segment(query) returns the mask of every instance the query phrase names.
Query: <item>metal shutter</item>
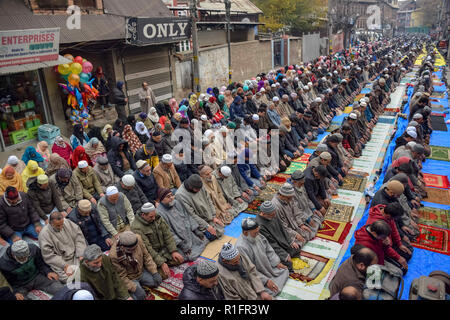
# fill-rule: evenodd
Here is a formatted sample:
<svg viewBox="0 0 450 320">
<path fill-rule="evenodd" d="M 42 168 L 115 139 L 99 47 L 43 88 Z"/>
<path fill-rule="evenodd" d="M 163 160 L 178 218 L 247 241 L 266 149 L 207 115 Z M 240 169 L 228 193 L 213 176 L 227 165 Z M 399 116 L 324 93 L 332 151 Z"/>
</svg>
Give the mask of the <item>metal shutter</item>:
<svg viewBox="0 0 450 320">
<path fill-rule="evenodd" d="M 169 55 L 169 46 L 150 46 L 146 47 L 133 47 L 127 48 L 123 55 L 124 59 L 124 66 L 125 78 L 131 113 L 136 113 L 140 112 L 140 105 L 138 92 L 141 87 L 142 82 L 146 81 L 155 94 L 157 101 L 168 99 L 173 97 L 171 70 Z"/>
</svg>

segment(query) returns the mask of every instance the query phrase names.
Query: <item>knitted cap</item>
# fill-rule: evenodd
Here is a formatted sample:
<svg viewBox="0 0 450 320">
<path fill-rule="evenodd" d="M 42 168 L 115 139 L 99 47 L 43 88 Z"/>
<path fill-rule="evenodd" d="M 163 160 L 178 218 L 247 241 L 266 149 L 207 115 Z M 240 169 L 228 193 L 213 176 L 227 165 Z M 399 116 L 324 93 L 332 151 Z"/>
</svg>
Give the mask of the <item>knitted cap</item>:
<svg viewBox="0 0 450 320">
<path fill-rule="evenodd" d="M 164 154 L 162 158 L 162 162 L 165 163 L 171 163 L 173 160 L 171 155 L 169 154 Z"/>
<path fill-rule="evenodd" d="M 207 121 L 207 116 L 205 115 L 201 115 L 200 119 L 203 121 Z"/>
<path fill-rule="evenodd" d="M 388 189 L 397 195 L 401 195 L 404 191 L 404 187 L 402 183 L 398 181 L 394 180 L 392 180 L 388 182 L 387 187 Z"/>
<path fill-rule="evenodd" d="M 142 160 L 138 160 L 136 163 L 137 168 L 140 169 L 141 169 L 147 165 L 149 164 L 146 161 Z"/>
<path fill-rule="evenodd" d="M 316 151 L 321 152 L 327 151 L 328 150 L 328 146 L 325 144 L 319 144 L 316 149 Z"/>
<path fill-rule="evenodd" d="M 72 300 L 95 300 L 92 294 L 92 293 L 87 290 L 77 290 L 72 297 Z"/>
<path fill-rule="evenodd" d="M 418 120 L 418 119 L 422 119 L 423 117 L 423 115 L 419 113 L 415 113 L 413 116 L 413 119 Z"/>
<path fill-rule="evenodd" d="M 106 196 L 110 196 L 114 195 L 118 193 L 118 191 L 117 187 L 113 186 L 109 186 L 106 190 Z"/>
<path fill-rule="evenodd" d="M 425 152 L 425 148 L 420 144 L 416 143 L 412 149 L 415 153 L 416 152 L 420 154 L 423 154 Z"/>
<path fill-rule="evenodd" d="M 63 179 L 67 179 L 71 177 L 72 173 L 73 172 L 69 169 L 65 168 L 60 168 L 59 170 L 58 168 L 57 174 L 58 178 Z"/>
<path fill-rule="evenodd" d="M 352 119 L 356 120 L 357 119 L 357 115 L 354 113 L 350 113 L 349 116 L 350 119 Z"/>
<path fill-rule="evenodd" d="M 171 190 L 167 188 L 160 188 L 158 191 L 157 196 L 160 202 L 162 202 L 167 196 L 167 195 L 171 193 Z"/>
<path fill-rule="evenodd" d="M 244 218 L 241 224 L 242 228 L 243 231 L 247 231 L 256 229 L 259 225 L 256 220 L 255 218 Z"/>
<path fill-rule="evenodd" d="M 11 246 L 11 251 L 13 255 L 19 258 L 25 258 L 29 256 L 30 254 L 29 246 L 27 242 L 23 240 L 21 240 L 14 242 Z"/>
<path fill-rule="evenodd" d="M 83 211 L 89 211 L 91 208 L 91 203 L 90 201 L 86 199 L 83 199 L 78 202 L 78 208 Z"/>
<path fill-rule="evenodd" d="M 201 189 L 203 185 L 203 183 L 200 176 L 197 174 L 193 174 L 187 179 L 186 179 L 185 183 L 187 182 L 188 185 L 192 188 Z"/>
<path fill-rule="evenodd" d="M 17 156 L 12 155 L 11 157 L 10 155 L 7 161 L 7 164 L 12 165 L 13 165 L 13 166 L 18 164 L 19 162 L 19 158 L 18 160 Z"/>
<path fill-rule="evenodd" d="M 106 157 L 102 156 L 101 156 L 97 158 L 97 163 L 101 164 L 99 165 L 104 165 L 108 164 L 108 159 Z"/>
<path fill-rule="evenodd" d="M 293 187 L 290 183 L 284 183 L 280 189 L 279 188 L 279 192 L 281 195 L 289 197 L 290 196 L 294 196 L 295 192 L 294 188 Z"/>
<path fill-rule="evenodd" d="M 293 181 L 297 181 L 304 180 L 305 176 L 305 175 L 302 170 L 296 170 L 291 176 L 291 178 Z"/>
<path fill-rule="evenodd" d="M 413 130 L 407 130 L 406 133 L 411 137 L 415 139 L 416 137 L 417 139 L 417 132 Z"/>
<path fill-rule="evenodd" d="M 138 240 L 136 234 L 131 231 L 125 231 L 119 234 L 119 241 L 120 245 L 127 247 L 132 247 L 136 245 Z"/>
<path fill-rule="evenodd" d="M 252 118 L 254 121 L 258 121 L 259 119 L 259 115 L 258 114 L 254 114 L 253 113 Z"/>
<path fill-rule="evenodd" d="M 276 211 L 276 207 L 274 205 L 271 201 L 264 201 L 260 206 L 260 211 L 268 214 L 273 212 Z"/>
<path fill-rule="evenodd" d="M 331 154 L 329 152 L 325 151 L 321 153 L 319 157 L 322 159 L 327 160 L 331 160 L 332 158 Z"/>
<path fill-rule="evenodd" d="M 5 195 L 7 199 L 12 200 L 16 199 L 19 195 L 19 194 L 18 190 L 14 187 L 12 186 L 8 186 L 5 191 Z"/>
<path fill-rule="evenodd" d="M 206 260 L 202 259 L 196 266 L 197 276 L 203 279 L 208 279 L 216 276 L 219 272 L 219 270 L 215 262 L 214 262 L 210 260 Z"/>
<path fill-rule="evenodd" d="M 155 210 L 155 206 L 151 203 L 149 202 L 147 202 L 143 204 L 141 208 L 141 212 L 143 213 L 147 213 L 151 212 Z"/>
<path fill-rule="evenodd" d="M 128 187 L 131 187 L 135 185 L 135 179 L 132 175 L 128 174 L 127 174 L 123 176 L 121 180 L 124 185 Z"/>
<path fill-rule="evenodd" d="M 37 177 L 37 183 L 41 185 L 43 185 L 47 183 L 48 183 L 49 179 L 47 175 L 43 174 Z"/>
<path fill-rule="evenodd" d="M 229 242 L 224 244 L 220 253 L 221 258 L 228 261 L 234 259 L 239 253 L 239 252 L 235 246 L 231 243 Z"/>
</svg>

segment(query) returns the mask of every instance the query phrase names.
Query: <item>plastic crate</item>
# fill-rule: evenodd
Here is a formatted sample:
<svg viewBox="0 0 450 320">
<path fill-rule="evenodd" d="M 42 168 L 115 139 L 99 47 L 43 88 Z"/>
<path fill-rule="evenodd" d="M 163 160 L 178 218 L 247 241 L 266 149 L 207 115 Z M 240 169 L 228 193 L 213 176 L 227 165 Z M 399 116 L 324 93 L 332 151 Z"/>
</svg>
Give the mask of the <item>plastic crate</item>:
<svg viewBox="0 0 450 320">
<path fill-rule="evenodd" d="M 38 127 L 38 140 L 41 141 L 45 141 L 50 145 L 52 145 L 57 136 L 60 136 L 60 131 L 59 127 L 49 124 L 45 124 Z"/>
<path fill-rule="evenodd" d="M 32 127 L 28 129 L 28 134 L 30 139 L 34 139 L 38 137 L 38 128 L 40 127 L 36 126 L 34 127 Z"/>
<path fill-rule="evenodd" d="M 39 118 L 35 118 L 33 121 L 33 125 L 36 126 L 40 126 L 41 124 L 41 122 Z"/>
<path fill-rule="evenodd" d="M 25 123 L 25 129 L 29 129 L 33 127 L 34 127 L 34 123 L 33 120 L 27 120 Z"/>
<path fill-rule="evenodd" d="M 3 122 L 0 122 L 1 131 L 2 130 L 6 130 L 8 126 L 7 122 L 2 121 Z"/>
<path fill-rule="evenodd" d="M 19 103 L 20 111 L 26 111 L 27 109 L 27 104 L 28 103 L 24 102 L 20 104 Z"/>
<path fill-rule="evenodd" d="M 17 144 L 29 140 L 29 135 L 27 130 L 18 130 L 20 131 L 15 131 L 10 133 L 11 141 L 12 139 L 13 144 Z"/>
<path fill-rule="evenodd" d="M 10 128 L 12 131 L 16 130 L 20 130 L 24 129 L 24 125 L 25 119 L 20 119 L 16 120 L 12 120 L 10 123 Z"/>
<path fill-rule="evenodd" d="M 34 101 L 28 101 L 26 102 L 27 104 L 27 109 L 32 109 L 36 106 L 35 105 Z"/>
<path fill-rule="evenodd" d="M 15 113 L 20 111 L 20 109 L 19 105 L 12 105 L 11 108 L 12 112 Z"/>
</svg>

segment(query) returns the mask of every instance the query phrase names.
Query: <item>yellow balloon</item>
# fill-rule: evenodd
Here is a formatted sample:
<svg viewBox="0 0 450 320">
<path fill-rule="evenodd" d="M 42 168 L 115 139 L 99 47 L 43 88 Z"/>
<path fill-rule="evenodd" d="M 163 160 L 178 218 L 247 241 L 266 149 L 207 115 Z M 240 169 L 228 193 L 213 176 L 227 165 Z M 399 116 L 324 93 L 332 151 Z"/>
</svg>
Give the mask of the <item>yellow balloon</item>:
<svg viewBox="0 0 450 320">
<path fill-rule="evenodd" d="M 76 74 L 72 73 L 68 78 L 69 83 L 73 86 L 77 86 L 78 85 L 80 81 L 80 77 Z"/>
<path fill-rule="evenodd" d="M 59 65 L 58 66 L 58 72 L 62 75 L 66 75 L 70 73 L 71 67 L 70 68 L 69 64 L 61 64 Z"/>
<path fill-rule="evenodd" d="M 70 67 L 70 71 L 74 74 L 78 74 L 77 75 L 81 73 L 82 71 L 82 65 L 78 63 L 72 63 Z"/>
</svg>

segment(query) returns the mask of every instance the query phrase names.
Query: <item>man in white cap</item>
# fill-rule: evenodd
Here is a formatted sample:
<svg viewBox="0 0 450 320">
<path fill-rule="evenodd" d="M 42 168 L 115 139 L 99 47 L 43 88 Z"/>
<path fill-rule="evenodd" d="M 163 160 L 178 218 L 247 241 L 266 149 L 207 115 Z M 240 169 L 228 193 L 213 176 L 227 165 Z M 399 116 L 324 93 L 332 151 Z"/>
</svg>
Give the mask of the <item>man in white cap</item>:
<svg viewBox="0 0 450 320">
<path fill-rule="evenodd" d="M 39 235 L 39 246 L 41 250 L 43 259 L 52 269 L 58 276 L 60 281 L 65 283 L 74 272 L 79 263 L 82 259 L 83 253 L 86 246 L 86 241 L 80 228 L 70 220 L 64 218 L 61 212 L 54 212 L 50 214 L 49 223 L 42 230 Z"/>
<path fill-rule="evenodd" d="M 125 174 L 122 178 L 116 185 L 118 191 L 124 194 L 131 204 L 134 212 L 136 214 L 138 213 L 143 204 L 149 201 L 143 192 L 141 188 L 137 185 L 134 177 L 129 174 Z"/>
<path fill-rule="evenodd" d="M 157 270 L 156 265 L 147 249 L 140 235 L 138 235 L 131 231 L 124 231 L 119 236 L 118 241 L 113 244 L 110 251 L 109 256 L 113 265 L 124 283 L 133 299 L 134 300 L 145 300 L 146 296 L 146 291 L 141 287 L 144 285 L 151 288 L 157 288 L 162 281 L 162 279 Z"/>
<path fill-rule="evenodd" d="M 281 292 L 289 276 L 288 268 L 283 264 L 282 264 L 280 259 L 264 236 L 260 234 L 260 230 L 259 225 L 255 218 L 246 218 L 241 222 L 242 232 L 236 243 L 236 246 L 240 252 L 245 254 L 256 267 L 258 275 L 265 287 L 267 292 L 273 296 L 275 296 Z"/>
<path fill-rule="evenodd" d="M 211 128 L 211 124 L 206 114 L 204 114 L 200 116 L 201 124 L 202 128 L 202 132 L 203 132 Z"/>
<path fill-rule="evenodd" d="M 248 193 L 241 192 L 232 175 L 232 171 L 230 167 L 224 165 L 215 170 L 213 174 L 217 180 L 217 181 L 220 186 L 224 196 L 226 199 L 232 206 L 235 211 L 240 213 L 246 210 L 249 204 L 243 199 L 249 199 Z"/>
<path fill-rule="evenodd" d="M 200 229 L 198 224 L 194 218 L 189 214 L 181 203 L 177 200 L 172 192 L 168 189 L 161 189 L 159 195 L 159 204 L 156 210 L 157 214 L 163 218 L 169 226 L 179 253 L 182 255 L 185 261 L 195 261 L 201 254 L 206 246 L 209 242 L 208 240 Z"/>
<path fill-rule="evenodd" d="M 272 298 L 265 290 L 264 285 L 259 277 L 255 266 L 245 254 L 239 252 L 239 251 L 232 243 L 225 243 L 222 248 L 218 261 L 219 277 L 219 283 L 227 300 L 272 300 Z"/>
<path fill-rule="evenodd" d="M 417 132 L 414 130 L 417 130 L 413 127 L 410 127 L 412 128 L 406 130 L 401 136 L 396 139 L 396 145 L 395 150 L 400 147 L 403 146 L 412 141 L 416 142 L 415 141 L 417 137 Z"/>
<path fill-rule="evenodd" d="M 173 160 L 171 154 L 164 154 L 160 163 L 156 167 L 153 171 L 154 176 L 159 188 L 166 188 L 171 189 L 174 194 L 179 187 L 180 187 L 181 183 L 180 179 L 176 170 L 173 164 Z"/>
<path fill-rule="evenodd" d="M 118 191 L 117 187 L 113 186 L 107 188 L 106 195 L 99 200 L 98 205 L 98 210 L 100 217 L 100 219 L 108 233 L 112 236 L 117 238 L 118 233 L 127 230 L 129 230 L 130 226 L 134 219 L 134 212 L 131 204 L 125 195 Z"/>
<path fill-rule="evenodd" d="M 40 248 L 34 244 L 28 244 L 25 240 L 20 240 L 15 242 L 10 246 L 6 250 L 0 258 L 0 271 L 4 276 L 12 288 L 17 300 L 25 300 L 27 295 L 32 290 L 41 290 L 53 295 L 59 291 L 63 286 L 58 280 L 58 275 L 52 271 L 50 267 L 43 260 Z"/>
<path fill-rule="evenodd" d="M 63 207 L 60 197 L 58 196 L 58 192 L 56 186 L 49 184 L 49 179 L 47 175 L 43 174 L 36 177 L 29 178 L 27 182 L 28 186 L 28 191 L 27 193 L 31 200 L 41 219 L 47 220 L 50 213 L 57 211 L 62 212 L 64 216 L 67 214 Z"/>
<path fill-rule="evenodd" d="M 87 161 L 82 160 L 78 162 L 77 168 L 73 171 L 73 175 L 78 179 L 82 186 L 83 196 L 85 199 L 89 200 L 96 205 L 99 199 L 104 196 L 103 190 L 97 176 L 94 171 L 93 168 L 88 165 Z"/>
<path fill-rule="evenodd" d="M 23 170 L 24 170 L 26 166 L 25 163 L 16 156 L 14 155 L 12 155 L 8 157 L 7 164 L 15 169 L 15 171 L 21 174 Z"/>
<path fill-rule="evenodd" d="M 282 222 L 287 232 L 290 236 L 292 241 L 296 241 L 300 247 L 302 247 L 315 236 L 315 231 L 306 222 L 307 218 L 308 218 L 304 212 L 300 211 L 299 205 L 295 199 L 294 200 L 295 192 L 294 187 L 289 183 L 285 183 L 278 191 L 278 193 L 273 196 L 272 202 L 275 206 L 277 211 L 277 215 Z"/>
<path fill-rule="evenodd" d="M 148 202 L 142 206 L 141 213 L 137 215 L 131 226 L 131 230 L 142 237 L 143 243 L 151 256 L 158 269 L 158 272 L 164 280 L 170 276 L 170 271 L 169 266 L 176 266 L 184 262 L 183 256 L 178 252 L 177 247 L 169 226 L 163 218 L 157 214 L 155 206 L 152 203 Z"/>
</svg>

